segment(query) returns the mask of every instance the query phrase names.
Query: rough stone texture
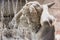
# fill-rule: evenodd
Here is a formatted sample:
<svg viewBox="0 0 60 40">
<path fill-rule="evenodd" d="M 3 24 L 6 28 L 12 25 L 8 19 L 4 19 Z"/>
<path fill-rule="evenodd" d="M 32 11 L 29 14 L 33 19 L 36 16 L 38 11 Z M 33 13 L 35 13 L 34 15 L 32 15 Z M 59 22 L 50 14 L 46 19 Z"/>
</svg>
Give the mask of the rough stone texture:
<svg viewBox="0 0 60 40">
<path fill-rule="evenodd" d="M 45 26 L 41 27 L 42 29 L 41 30 L 37 30 L 40 29 L 40 19 L 39 18 L 41 17 L 42 9 L 40 8 L 39 3 L 36 2 L 34 3 L 34 2 L 30 2 L 30 3 L 28 3 L 22 8 L 22 10 L 19 11 L 14 17 L 10 25 L 11 28 L 11 24 L 13 24 L 14 27 L 13 28 L 16 27 L 14 23 L 16 22 L 17 25 L 18 25 L 18 28 L 17 29 L 21 30 L 20 34 L 21 34 L 21 36 L 24 35 L 22 39 L 24 39 L 24 40 L 49 40 L 49 37 L 51 40 L 54 40 L 54 37 L 53 36 L 54 36 L 54 28 L 50 28 L 50 25 L 47 24 L 48 26 L 46 27 L 46 25 Z M 47 38 L 47 36 L 50 36 Z M 29 36 L 28 38 L 27 36 Z M 45 38 L 44 36 L 46 36 Z M 25 34 L 25 33 L 27 33 Z M 47 33 L 45 34 L 45 33 Z M 48 34 L 50 34 L 48 35 Z M 32 35 L 30 36 L 30 35 Z M 37 36 L 39 36 L 37 37 Z M 23 32 L 23 33 L 22 32 Z M 21 34 L 22 33 L 22 34 Z M 44 34 L 44 35 L 43 35 Z M 53 34 L 53 35 L 52 34 Z M 43 36 L 42 35 L 43 35 Z M 47 35 L 47 36 L 46 36 Z M 46 38 L 46 39 L 45 39 Z"/>
<path fill-rule="evenodd" d="M 3 20 L 3 26 L 2 26 L 1 37 L 0 38 L 1 38 L 1 40 L 38 40 L 38 37 L 36 37 L 37 36 L 36 33 L 38 32 L 41 26 L 40 26 L 40 16 L 41 16 L 42 9 L 40 8 L 40 6 L 38 2 L 27 3 L 14 17 L 11 22 L 12 24 L 10 24 L 8 23 L 9 21 L 7 21 L 7 19 L 9 20 L 8 17 L 5 16 L 6 17 L 5 20 Z M 8 26 L 5 26 L 5 25 L 8 25 Z M 6 22 L 8 22 L 6 23 Z M 37 38 L 35 39 L 35 38 Z M 16 22 L 16 23 L 15 23 Z M 9 24 L 9 25 L 8 24 Z M 17 27 L 17 28 L 16 28 Z"/>
<path fill-rule="evenodd" d="M 48 2 L 52 2 L 52 1 L 55 2 L 55 5 L 49 9 L 50 13 L 53 15 L 57 18 L 57 21 L 55 26 L 55 29 L 56 29 L 56 33 L 60 34 L 60 27 L 59 26 L 60 26 L 60 0 L 36 0 L 41 3 L 41 4 L 48 3 Z M 0 40 L 2 40 L 1 38 L 2 30 L 5 27 L 2 28 L 2 25 L 3 23 L 0 22 L 0 28 L 2 28 L 2 29 L 0 29 Z M 18 4 L 18 10 L 20 10 L 22 8 L 22 5 L 20 9 L 21 2 Z M 13 11 L 12 6 L 11 6 L 11 13 L 14 14 L 12 11 Z M 6 39 L 5 37 L 3 37 L 4 39 L 3 40 L 5 40 L 5 39 L 8 40 L 8 39 Z M 15 40 L 10 38 L 10 40 Z M 5 21 L 7 21 L 7 17 Z M 9 22 L 9 18 L 8 18 L 8 22 Z M 0 0 L 0 3 L 1 3 L 1 0 Z M 28 1 L 31 1 L 31 0 L 28 0 Z M 0 6 L 0 9 L 1 9 L 1 6 Z M 8 12 L 5 12 L 5 13 L 8 13 Z M 6 15 L 9 15 L 9 14 L 6 14 Z M 23 40 L 22 38 L 21 40 Z M 5 4 L 6 4 L 6 3 Z M 1 4 L 0 5 L 1 5 Z M 12 5 L 12 4 L 11 5 Z M 6 9 L 7 9 L 7 8 Z M 0 13 L 1 13 L 1 12 Z M 5 15 L 5 14 L 4 14 Z M 12 18 L 11 18 L 12 19 Z M 11 20 L 10 20 L 11 21 Z M 6 25 L 5 25 L 6 26 Z M 16 38 L 15 39 L 16 39 Z M 19 39 L 19 38 L 18 38 Z"/>
</svg>

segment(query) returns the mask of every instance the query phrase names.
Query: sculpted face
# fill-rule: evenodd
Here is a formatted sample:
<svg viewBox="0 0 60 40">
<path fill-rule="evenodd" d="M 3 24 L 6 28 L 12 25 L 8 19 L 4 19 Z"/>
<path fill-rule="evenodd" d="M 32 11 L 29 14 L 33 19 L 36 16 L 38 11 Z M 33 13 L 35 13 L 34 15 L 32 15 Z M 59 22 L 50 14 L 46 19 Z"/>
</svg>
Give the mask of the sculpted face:
<svg viewBox="0 0 60 40">
<path fill-rule="evenodd" d="M 39 27 L 40 29 L 40 17 L 42 12 L 42 8 L 41 8 L 39 3 L 35 1 L 30 2 L 26 3 L 23 7 L 15 16 L 12 20 L 11 23 L 12 25 L 16 25 L 15 24 L 19 26 L 17 27 L 22 27 L 31 29 L 35 31 L 36 33 L 36 29 L 37 31 Z"/>
<path fill-rule="evenodd" d="M 43 9 L 42 6 L 37 2 L 36 1 L 29 2 L 25 4 L 22 9 L 16 14 L 12 20 L 11 23 L 8 24 L 10 25 L 10 28 L 16 28 L 17 27 L 18 30 L 20 31 L 16 32 L 17 33 L 23 37 L 22 39 L 27 38 L 28 40 L 30 37 L 32 40 L 36 40 L 34 38 L 36 38 L 38 40 L 39 39 L 40 40 L 41 39 L 41 40 L 46 40 L 46 39 L 48 40 L 51 39 L 53 36 L 51 37 L 51 35 L 54 35 L 54 27 L 50 27 L 49 23 L 47 21 L 45 21 L 45 18 L 48 19 L 48 17 L 51 17 L 49 16 L 49 13 L 47 13 L 47 9 L 45 10 L 45 7 Z M 46 18 L 45 13 L 47 13 L 48 14 Z M 41 28 L 41 24 L 44 24 Z M 47 33 L 49 33 L 49 35 L 46 36 Z M 50 38 L 47 39 L 47 37 L 50 37 Z M 42 16 L 43 13 L 44 15 Z M 49 32 L 51 30 L 51 32 Z M 24 35 L 24 38 L 23 35 Z M 48 6 L 47 7 L 48 8 Z M 42 21 L 40 22 L 40 21 Z M 43 22 L 41 23 L 41 22 Z M 11 27 L 11 26 L 13 26 Z M 40 31 L 38 32 L 38 31 Z M 50 33 L 52 33 L 50 34 Z M 50 4 L 50 3 L 49 3 Z M 47 5 L 47 4 L 46 4 Z M 45 10 L 45 11 L 44 11 Z M 44 11 L 44 12 L 43 11 Z M 45 16 L 45 17 L 44 17 Z M 41 19 L 42 18 L 42 19 Z M 52 23 L 52 22 L 51 22 Z M 20 36 L 19 36 L 20 37 Z M 46 36 L 46 37 L 45 36 Z"/>
</svg>

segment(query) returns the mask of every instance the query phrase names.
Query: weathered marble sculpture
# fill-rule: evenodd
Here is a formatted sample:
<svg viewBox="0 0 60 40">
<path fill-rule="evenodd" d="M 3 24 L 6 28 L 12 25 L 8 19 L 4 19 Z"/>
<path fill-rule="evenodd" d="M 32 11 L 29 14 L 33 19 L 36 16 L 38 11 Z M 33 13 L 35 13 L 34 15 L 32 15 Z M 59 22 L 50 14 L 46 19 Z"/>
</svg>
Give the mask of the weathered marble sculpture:
<svg viewBox="0 0 60 40">
<path fill-rule="evenodd" d="M 13 40 L 54 40 L 54 29 L 55 31 L 54 26 L 53 24 L 55 19 L 53 18 L 55 17 L 51 18 L 52 16 L 49 14 L 48 9 L 48 5 L 47 4 L 45 5 L 40 5 L 39 2 L 35 1 L 31 1 L 33 2 L 27 2 L 19 12 L 17 13 L 9 24 L 9 25 L 8 29 L 4 29 L 6 30 L 2 32 L 4 33 L 3 40 L 4 40 L 5 37 L 6 40 L 10 40 L 8 39 Z M 52 4 L 53 4 L 53 3 L 52 2 Z M 51 5 L 51 4 L 50 3 L 50 5 Z M 49 5 L 49 7 L 50 7 L 50 6 Z M 46 15 L 47 15 L 47 16 L 46 17 Z M 8 30 L 8 31 L 7 32 L 7 30 Z"/>
<path fill-rule="evenodd" d="M 40 17 L 42 12 L 42 8 L 40 6 L 39 2 L 35 1 L 31 1 L 33 2 L 29 2 L 25 4 L 21 10 L 17 13 L 9 24 L 9 29 L 15 30 L 14 29 L 20 30 L 19 31 L 18 33 L 20 37 L 20 40 L 24 39 L 25 40 L 37 40 L 38 36 L 36 39 L 36 34 L 40 29 L 41 25 L 40 24 Z M 17 35 L 17 34 L 16 33 L 16 35 Z"/>
</svg>

